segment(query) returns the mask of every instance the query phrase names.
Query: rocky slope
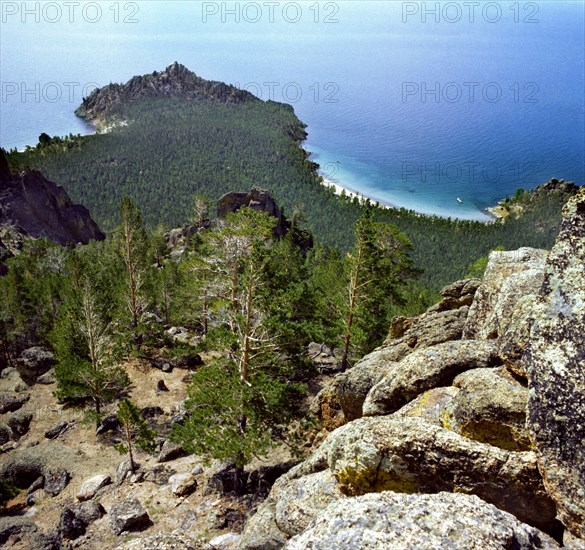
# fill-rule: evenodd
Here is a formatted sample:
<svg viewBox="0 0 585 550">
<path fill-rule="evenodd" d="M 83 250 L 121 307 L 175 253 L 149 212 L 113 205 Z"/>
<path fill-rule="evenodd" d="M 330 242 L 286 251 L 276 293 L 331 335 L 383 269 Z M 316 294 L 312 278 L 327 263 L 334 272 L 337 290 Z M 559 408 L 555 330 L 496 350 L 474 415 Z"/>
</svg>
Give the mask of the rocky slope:
<svg viewBox="0 0 585 550">
<path fill-rule="evenodd" d="M 116 107 L 122 103 L 135 101 L 144 98 L 169 97 L 178 97 L 190 100 L 210 99 L 224 103 L 242 103 L 248 101 L 259 101 L 252 94 L 221 82 L 209 81 L 198 76 L 179 63 L 174 62 L 161 72 L 156 72 L 146 75 L 134 77 L 124 84 L 111 84 L 95 90 L 86 98 L 74 113 L 94 123 L 102 121 L 109 115 L 113 113 Z"/>
<path fill-rule="evenodd" d="M 336 375 L 317 394 L 311 408 L 321 422 L 320 443 L 304 461 L 294 465 L 285 457 L 271 468 L 254 466 L 247 481 L 252 494 L 242 499 L 230 496 L 231 471 L 218 463 L 209 467 L 164 439 L 172 422 L 181 422 L 185 367 L 190 362 L 139 364 L 130 369 L 143 415 L 161 431 L 159 457 L 138 456 L 142 468 L 133 476 L 108 444 L 120 437 L 115 424 L 105 420 L 97 439 L 69 409 L 55 405 L 51 392 L 51 356 L 41 349 L 27 350 L 16 370 L 3 371 L 0 381 L 1 476 L 16 480 L 24 491 L 10 506 L 10 514 L 0 519 L 0 543 L 15 548 L 235 549 L 430 548 L 484 549 L 585 548 L 584 526 L 585 434 L 585 190 L 581 190 L 565 207 L 562 231 L 552 252 L 527 248 L 491 254 L 484 278 L 459 281 L 443 289 L 441 301 L 419 317 L 394 319 L 386 342 L 350 370 Z M 313 355 L 324 353 L 318 345 Z"/>
<path fill-rule="evenodd" d="M 416 319 L 395 319 L 386 343 L 347 372 L 340 374 L 316 397 L 312 410 L 322 421 L 324 440 L 311 457 L 278 479 L 268 498 L 247 524 L 241 540 L 241 549 L 354 548 L 553 548 L 564 544 L 571 548 L 585 548 L 585 339 L 585 190 L 581 189 L 566 205 L 561 233 L 552 252 L 532 249 L 492 253 L 483 281 L 461 281 L 442 290 L 443 301 Z"/>
<path fill-rule="evenodd" d="M 19 251 L 25 238 L 47 238 L 61 244 L 85 244 L 91 240 L 101 240 L 105 237 L 85 207 L 73 203 L 63 188 L 48 180 L 40 172 L 32 171 L 16 175 L 12 174 L 4 155 L 0 149 L 0 261 Z"/>
</svg>

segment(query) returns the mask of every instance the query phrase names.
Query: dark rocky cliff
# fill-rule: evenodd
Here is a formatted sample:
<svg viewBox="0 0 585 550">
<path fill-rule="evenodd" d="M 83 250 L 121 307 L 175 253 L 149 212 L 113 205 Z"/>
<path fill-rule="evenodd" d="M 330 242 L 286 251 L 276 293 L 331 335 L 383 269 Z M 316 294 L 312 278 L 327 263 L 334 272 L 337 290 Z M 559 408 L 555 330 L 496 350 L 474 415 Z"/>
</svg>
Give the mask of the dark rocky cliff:
<svg viewBox="0 0 585 550">
<path fill-rule="evenodd" d="M 103 240 L 105 236 L 84 206 L 73 203 L 63 188 L 48 180 L 38 170 L 12 175 L 4 155 L 0 150 L 0 252 L 4 257 L 8 257 L 16 252 L 25 238 L 47 238 L 60 244 L 86 244 L 91 240 Z"/>
</svg>

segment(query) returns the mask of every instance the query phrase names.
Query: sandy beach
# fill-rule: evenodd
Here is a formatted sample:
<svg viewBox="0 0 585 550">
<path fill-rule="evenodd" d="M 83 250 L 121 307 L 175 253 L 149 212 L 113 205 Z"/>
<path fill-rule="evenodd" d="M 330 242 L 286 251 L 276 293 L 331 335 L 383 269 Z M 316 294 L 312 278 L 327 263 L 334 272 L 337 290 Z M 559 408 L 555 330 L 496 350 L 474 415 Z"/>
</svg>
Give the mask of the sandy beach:
<svg viewBox="0 0 585 550">
<path fill-rule="evenodd" d="M 361 200 L 369 199 L 375 204 L 377 203 L 380 207 L 385 208 L 395 208 L 395 206 L 385 203 L 376 198 L 365 195 L 355 190 L 348 187 L 343 186 L 338 183 L 321 176 L 322 178 L 322 185 L 329 187 L 333 187 L 336 195 L 341 195 L 344 191 L 346 195 L 352 199 L 356 197 Z"/>
<path fill-rule="evenodd" d="M 359 192 L 349 187 L 344 186 L 336 182 L 321 176 L 323 185 L 330 188 L 333 188 L 336 195 L 341 195 L 344 190 L 346 196 L 352 198 L 356 197 L 361 200 L 370 199 L 374 205 L 375 204 L 382 208 L 401 208 L 399 207 Z M 473 220 L 483 223 L 492 223 L 502 217 L 501 207 L 499 204 L 495 206 L 486 208 L 483 213 L 491 219 L 487 219 Z M 429 216 L 448 217 L 439 213 L 431 214 L 413 211 L 418 215 L 423 216 Z M 453 213 L 450 217 L 457 219 L 457 213 Z"/>
</svg>

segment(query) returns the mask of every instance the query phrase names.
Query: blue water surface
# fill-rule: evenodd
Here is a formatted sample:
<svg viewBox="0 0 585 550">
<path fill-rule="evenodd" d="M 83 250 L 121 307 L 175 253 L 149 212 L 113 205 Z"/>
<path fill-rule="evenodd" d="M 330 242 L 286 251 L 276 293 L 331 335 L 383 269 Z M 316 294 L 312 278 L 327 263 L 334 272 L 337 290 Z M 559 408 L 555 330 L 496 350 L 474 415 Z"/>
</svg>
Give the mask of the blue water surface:
<svg viewBox="0 0 585 550">
<path fill-rule="evenodd" d="M 91 132 L 92 128 L 72 113 L 92 88 L 165 68 L 176 59 L 204 78 L 236 84 L 263 98 L 289 102 L 308 127 L 309 137 L 305 146 L 321 166 L 322 176 L 386 203 L 411 208 L 420 212 L 485 220 L 484 208 L 520 187 L 531 188 L 553 177 L 585 183 L 584 2 L 482 2 L 471 10 L 473 2 L 319 1 L 278 2 L 108 1 L 95 2 L 29 2 L 3 2 L 0 35 L 0 146 L 9 148 L 35 144 L 41 131 L 54 135 Z"/>
</svg>

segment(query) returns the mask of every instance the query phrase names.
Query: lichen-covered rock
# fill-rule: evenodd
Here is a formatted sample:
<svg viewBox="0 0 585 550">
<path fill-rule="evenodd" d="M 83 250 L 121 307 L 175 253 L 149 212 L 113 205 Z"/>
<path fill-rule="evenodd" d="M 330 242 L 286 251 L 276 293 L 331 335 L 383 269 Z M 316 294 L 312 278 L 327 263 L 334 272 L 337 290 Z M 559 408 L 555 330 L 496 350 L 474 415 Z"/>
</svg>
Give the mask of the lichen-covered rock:
<svg viewBox="0 0 585 550">
<path fill-rule="evenodd" d="M 139 529 L 146 526 L 150 521 L 149 515 L 136 498 L 127 498 L 124 502 L 113 505 L 109 510 L 110 524 L 113 532 L 118 535 L 125 531 L 129 531 Z"/>
<path fill-rule="evenodd" d="M 165 440 L 162 447 L 157 460 L 160 463 L 171 461 L 184 456 L 188 454 L 180 444 L 174 443 L 168 440 Z"/>
<path fill-rule="evenodd" d="M 534 311 L 534 320 L 523 363 L 529 376 L 528 425 L 537 453 L 546 488 L 557 504 L 561 521 L 577 537 L 585 538 L 585 187 L 567 203 L 563 210 L 564 219 L 560 233 L 546 263 L 544 279 Z"/>
<path fill-rule="evenodd" d="M 498 369 L 475 369 L 464 373 L 455 378 L 453 385 L 461 389 L 445 408 L 441 416 L 443 426 L 466 437 L 512 451 L 525 451 L 531 448 L 529 436 L 525 426 L 528 397 L 528 390 L 513 379 L 504 368 Z"/>
<path fill-rule="evenodd" d="M 450 386 L 431 389 L 420 395 L 414 400 L 410 402 L 396 412 L 394 416 L 414 418 L 419 418 L 429 423 L 439 426 L 443 426 L 444 411 L 446 407 L 460 391 L 457 387 Z"/>
<path fill-rule="evenodd" d="M 80 467 L 85 458 L 83 453 L 72 448 L 52 442 L 16 450 L 0 460 L 0 478 L 9 480 L 18 487 L 22 489 L 27 489 L 41 476 L 47 477 L 51 472 L 56 473 L 62 470 L 61 465 L 65 464 L 73 471 Z"/>
<path fill-rule="evenodd" d="M 307 346 L 307 356 L 320 373 L 332 373 L 341 371 L 342 355 L 342 351 L 337 349 L 333 349 L 326 345 L 312 342 Z"/>
<path fill-rule="evenodd" d="M 495 367 L 501 363 L 497 353 L 497 344 L 487 341 L 457 341 L 443 343 L 427 348 L 419 350 L 406 357 L 393 368 L 388 371 L 383 379 L 370 390 L 363 404 L 363 416 L 375 416 L 393 413 L 422 393 L 436 387 L 450 385 L 454 378 L 461 373 L 469 369 Z"/>
<path fill-rule="evenodd" d="M 462 334 L 462 339 L 475 339 L 480 340 L 497 338 L 503 335 L 509 323 L 510 315 L 519 299 L 526 295 L 538 292 L 542 279 L 544 264 L 548 251 L 530 248 L 521 248 L 514 251 L 494 251 L 490 253 L 488 265 L 481 284 L 476 293 Z"/>
<path fill-rule="evenodd" d="M 320 391 L 311 404 L 311 412 L 319 418 L 324 429 L 330 431 L 350 421 L 362 417 L 362 406 L 367 395 L 373 386 L 378 383 L 395 364 L 385 359 L 383 350 L 371 352 L 352 368 L 345 372 L 339 374 L 327 385 Z"/>
<path fill-rule="evenodd" d="M 471 306 L 476 292 L 481 283 L 481 279 L 474 278 L 461 280 L 444 287 L 440 292 L 442 298 L 440 302 L 429 308 L 428 312 L 439 312 L 457 309 L 466 306 Z"/>
<path fill-rule="evenodd" d="M 171 490 L 175 496 L 186 496 L 190 494 L 196 490 L 197 486 L 197 482 L 195 478 L 192 474 L 188 473 L 183 473 L 181 474 L 176 474 L 172 475 L 169 479 L 169 483 Z"/>
<path fill-rule="evenodd" d="M 95 501 L 87 501 L 85 502 L 77 503 L 73 506 L 64 508 L 61 513 L 59 529 L 63 537 L 67 539 L 74 540 L 84 534 L 89 525 L 104 515 L 105 511 L 99 503 Z"/>
<path fill-rule="evenodd" d="M 527 375 L 522 358 L 529 339 L 529 335 L 533 320 L 533 311 L 536 300 L 536 294 L 528 294 L 517 301 L 509 317 L 507 326 L 505 332 L 499 339 L 499 354 L 503 362 L 507 369 L 519 378 L 526 379 Z"/>
<path fill-rule="evenodd" d="M 386 361 L 397 362 L 416 350 L 445 342 L 461 339 L 464 326 L 468 315 L 469 307 L 465 306 L 453 310 L 439 311 L 429 311 L 415 318 L 396 317 L 391 325 L 388 337 L 380 348 Z"/>
<path fill-rule="evenodd" d="M 500 550 L 504 548 L 513 548 L 518 550 L 549 549 L 559 548 L 555 541 L 535 528 L 520 522 L 514 517 L 472 495 L 441 493 L 433 495 L 409 495 L 384 492 L 332 502 L 311 524 L 306 531 L 290 540 L 284 547 L 288 550 L 329 550 L 333 549 L 356 550 L 367 548 L 373 550 L 409 550 L 413 548 L 456 548 L 470 550 Z"/>
<path fill-rule="evenodd" d="M 71 478 L 70 472 L 60 467 L 57 468 L 49 469 L 44 474 L 44 489 L 46 493 L 53 497 L 59 495 L 65 488 L 68 484 Z"/>
<path fill-rule="evenodd" d="M 240 542 L 240 548 L 247 550 L 267 550 L 280 548 L 288 538 L 302 532 L 317 515 L 322 510 L 331 502 L 340 498 L 344 498 L 333 475 L 328 469 L 302 477 L 290 479 L 288 475 L 281 477 L 275 484 L 268 499 L 261 505 L 258 511 L 248 522 Z"/>
<path fill-rule="evenodd" d="M 418 418 L 403 418 L 392 416 L 361 418 L 333 431 L 311 457 L 287 474 L 288 479 L 304 476 L 327 469 L 331 470 L 338 480 L 343 493 L 352 495 L 389 490 L 405 493 L 450 491 L 474 494 L 506 511 L 513 514 L 521 520 L 549 532 L 556 532 L 558 525 L 555 519 L 555 505 L 546 493 L 537 467 L 535 454 L 531 452 L 511 452 L 469 439 Z"/>
</svg>

